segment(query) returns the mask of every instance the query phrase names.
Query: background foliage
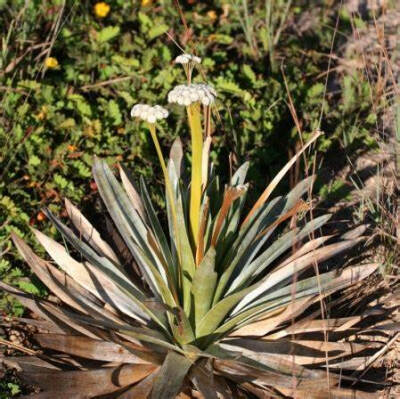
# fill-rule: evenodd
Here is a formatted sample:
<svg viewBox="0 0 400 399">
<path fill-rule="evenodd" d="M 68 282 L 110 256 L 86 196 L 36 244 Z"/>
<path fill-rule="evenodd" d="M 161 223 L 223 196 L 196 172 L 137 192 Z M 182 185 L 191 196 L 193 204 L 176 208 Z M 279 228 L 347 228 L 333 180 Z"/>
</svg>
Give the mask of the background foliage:
<svg viewBox="0 0 400 399">
<path fill-rule="evenodd" d="M 233 153 L 232 161 L 251 159 L 250 180 L 260 189 L 312 131 L 319 128 L 327 133 L 319 143 L 319 153 L 335 166 L 343 152 L 352 156 L 374 146 L 371 132 L 377 129 L 379 106 L 371 107 L 372 89 L 358 67 L 345 69 L 332 54 L 339 54 L 355 27 L 363 28 L 363 20 L 331 0 L 314 1 L 311 9 L 308 1 L 181 1 L 182 13 L 189 29 L 186 30 L 174 1 L 109 1 L 110 11 L 104 18 L 96 15 L 93 1 L 33 0 L 0 0 L 0 22 L 2 42 L 0 64 L 0 278 L 18 285 L 28 291 L 45 295 L 43 287 L 35 280 L 30 281 L 9 240 L 11 230 L 29 239 L 29 224 L 53 234 L 39 208 L 47 206 L 57 214 L 63 213 L 62 198 L 67 197 L 90 211 L 97 196 L 96 187 L 91 177 L 91 163 L 94 155 L 107 159 L 112 166 L 123 161 L 136 176 L 141 175 L 149 182 L 158 183 L 161 178 L 150 139 L 145 130 L 129 118 L 130 107 L 138 101 L 165 104 L 167 92 L 180 81 L 181 75 L 171 62 L 181 51 L 177 44 L 203 57 L 202 74 L 218 91 L 217 127 L 214 133 L 213 158 L 228 176 L 228 154 Z M 162 143 L 167 147 L 178 134 L 187 137 L 182 120 L 185 115 L 176 110 L 161 134 Z M 341 195 L 343 185 L 339 180 L 325 186 L 326 178 L 317 188 L 322 196 Z M 24 309 L 3 297 L 1 305 L 8 313 L 20 315 Z M 292 99 L 295 119 L 287 106 Z M 328 67 L 332 70 L 331 78 L 326 82 Z M 156 190 L 151 194 L 162 204 Z M 56 59 L 48 63 L 48 57 Z"/>
</svg>

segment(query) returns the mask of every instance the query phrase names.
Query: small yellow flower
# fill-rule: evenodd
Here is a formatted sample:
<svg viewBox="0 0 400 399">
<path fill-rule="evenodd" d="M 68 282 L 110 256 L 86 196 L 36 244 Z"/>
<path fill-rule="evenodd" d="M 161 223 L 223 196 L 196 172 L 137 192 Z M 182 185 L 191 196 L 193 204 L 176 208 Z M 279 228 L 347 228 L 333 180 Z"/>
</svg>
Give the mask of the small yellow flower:
<svg viewBox="0 0 400 399">
<path fill-rule="evenodd" d="M 208 18 L 209 18 L 214 21 L 215 20 L 217 19 L 217 14 L 215 10 L 211 10 L 207 12 L 207 14 Z"/>
<path fill-rule="evenodd" d="M 144 7 L 148 6 L 152 4 L 152 0 L 142 0 L 141 3 L 142 6 Z"/>
<path fill-rule="evenodd" d="M 59 65 L 58 60 L 54 57 L 47 57 L 45 60 L 45 66 L 50 69 L 54 69 L 58 67 Z"/>
<path fill-rule="evenodd" d="M 99 18 L 104 18 L 108 15 L 110 11 L 110 7 L 107 3 L 103 2 L 99 2 L 94 5 L 94 11 L 95 15 Z"/>
<path fill-rule="evenodd" d="M 74 145 L 68 145 L 67 148 L 69 152 L 75 152 L 77 149 L 78 148 Z"/>
<path fill-rule="evenodd" d="M 38 120 L 44 120 L 46 118 L 48 109 L 47 110 L 47 106 L 43 106 L 42 105 L 41 110 L 36 116 Z"/>
</svg>

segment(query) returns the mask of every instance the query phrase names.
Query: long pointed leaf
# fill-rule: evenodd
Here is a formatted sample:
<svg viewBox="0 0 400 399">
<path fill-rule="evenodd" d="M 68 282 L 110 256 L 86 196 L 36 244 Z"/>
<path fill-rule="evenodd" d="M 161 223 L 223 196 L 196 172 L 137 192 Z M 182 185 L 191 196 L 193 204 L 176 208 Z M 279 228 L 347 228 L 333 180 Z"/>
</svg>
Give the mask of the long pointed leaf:
<svg viewBox="0 0 400 399">
<path fill-rule="evenodd" d="M 196 336 L 200 338 L 210 334 L 214 333 L 217 328 L 227 315 L 232 308 L 245 296 L 250 292 L 255 289 L 255 285 L 231 295 L 226 297 L 219 302 L 210 309 L 201 320 L 199 324 L 196 327 Z"/>
<path fill-rule="evenodd" d="M 273 191 L 277 185 L 305 150 L 320 137 L 322 133 L 318 131 L 311 138 L 296 154 L 281 170 L 274 178 L 267 187 L 257 201 L 247 216 L 242 225 L 244 225 L 250 220 L 254 213 L 258 211 L 262 205 L 266 202 Z"/>
<path fill-rule="evenodd" d="M 125 190 L 133 206 L 144 222 L 146 220 L 145 215 L 144 206 L 142 200 L 137 191 L 133 182 L 133 180 L 128 170 L 122 165 L 119 168 L 121 180 Z"/>
<path fill-rule="evenodd" d="M 118 258 L 112 249 L 101 237 L 99 233 L 93 226 L 80 212 L 68 199 L 65 199 L 65 204 L 68 215 L 75 227 L 80 233 L 85 240 L 102 255 L 106 256 L 116 264 L 119 265 L 119 260 Z"/>
<path fill-rule="evenodd" d="M 131 204 L 126 194 L 105 162 L 95 160 L 93 167 L 93 173 L 101 195 L 109 212 L 121 234 L 126 244 L 132 253 L 155 296 L 159 296 L 152 274 L 141 262 L 138 258 L 133 243 L 139 246 L 145 251 L 147 255 L 157 267 L 166 282 L 165 271 L 157 256 L 151 248 L 148 239 L 148 230 L 134 208 Z"/>
<path fill-rule="evenodd" d="M 263 293 L 275 286 L 282 281 L 292 276 L 296 273 L 300 273 L 307 267 L 314 264 L 317 264 L 335 255 L 356 245 L 361 240 L 357 239 L 355 240 L 351 240 L 335 243 L 314 251 L 305 255 L 282 268 L 276 271 L 271 273 L 264 278 L 259 286 L 242 300 L 234 310 L 233 314 L 237 313 L 237 312 Z"/>
<path fill-rule="evenodd" d="M 184 379 L 189 370 L 192 365 L 192 361 L 189 359 L 172 351 L 167 354 L 166 358 L 157 375 L 154 381 L 151 399 L 168 399 L 175 398 L 178 394 L 181 388 Z"/>
<path fill-rule="evenodd" d="M 217 281 L 217 274 L 215 271 L 215 249 L 211 247 L 208 251 L 200 264 L 197 268 L 193 278 L 192 287 L 195 316 L 195 324 L 198 325 L 205 314 L 209 311 Z"/>
<path fill-rule="evenodd" d="M 166 328 L 162 321 L 145 305 L 143 295 L 131 281 L 127 277 L 123 276 L 120 272 L 108 259 L 99 257 L 90 247 L 75 237 L 73 233 L 48 211 L 45 213 L 53 222 L 62 235 L 80 252 L 96 267 L 103 273 L 126 295 L 130 298 L 135 305 L 142 310 L 142 313 L 146 314 L 164 329 L 166 330 Z"/>
<path fill-rule="evenodd" d="M 109 264 L 109 268 L 102 266 L 100 269 L 101 273 L 97 273 L 93 270 L 93 266 L 88 264 L 83 264 L 77 261 L 68 254 L 62 245 L 37 230 L 33 230 L 37 239 L 59 266 L 76 281 L 79 281 L 80 284 L 99 299 L 118 309 L 128 315 L 142 322 L 149 320 L 149 317 L 142 311 L 141 306 L 137 303 L 145 300 L 144 295 L 127 281 L 127 280 L 119 271 L 115 266 Z M 127 295 L 119 290 L 113 279 L 125 286 L 125 290 L 129 290 L 130 296 Z M 137 295 L 136 300 L 129 299 L 134 295 Z M 111 279 L 105 278 L 111 272 Z M 70 233 L 66 229 L 65 233 Z"/>
</svg>

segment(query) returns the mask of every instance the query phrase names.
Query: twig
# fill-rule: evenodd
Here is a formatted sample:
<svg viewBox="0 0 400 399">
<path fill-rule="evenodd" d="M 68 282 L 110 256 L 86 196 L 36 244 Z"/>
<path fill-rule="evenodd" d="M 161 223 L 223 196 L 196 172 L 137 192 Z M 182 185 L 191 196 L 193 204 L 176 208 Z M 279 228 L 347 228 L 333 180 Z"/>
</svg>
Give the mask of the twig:
<svg viewBox="0 0 400 399">
<path fill-rule="evenodd" d="M 24 89 L 10 87 L 4 86 L 0 86 L 0 91 L 6 91 L 20 93 L 25 95 L 29 95 L 29 93 L 23 90 Z"/>
<path fill-rule="evenodd" d="M 4 345 L 20 351 L 26 353 L 30 355 L 35 356 L 39 354 L 39 352 L 31 349 L 26 348 L 22 346 L 0 338 L 0 345 Z"/>
<path fill-rule="evenodd" d="M 50 42 L 45 42 L 39 44 L 33 45 L 27 48 L 24 53 L 20 56 L 16 58 L 11 62 L 10 62 L 4 70 L 5 71 L 0 71 L 0 76 L 8 73 L 12 72 L 19 63 L 32 51 L 36 49 L 44 47 L 50 44 L 48 43 Z"/>
<path fill-rule="evenodd" d="M 318 124 L 318 129 L 321 129 L 321 126 L 324 113 L 324 102 L 326 97 L 331 67 L 333 52 L 336 36 L 338 30 L 340 19 L 340 12 L 342 8 L 343 4 L 343 0 L 340 1 L 339 9 L 337 15 L 334 32 L 333 33 L 331 44 L 329 57 L 328 61 L 328 65 L 325 83 L 324 87 L 324 91 L 321 105 L 321 109 Z"/>
<path fill-rule="evenodd" d="M 181 53 L 185 53 L 185 49 L 181 46 L 179 44 L 169 32 L 167 32 L 169 31 L 165 32 L 165 35 L 169 36 L 168 37 L 176 46 L 178 48 L 183 52 Z"/>
<path fill-rule="evenodd" d="M 273 42 L 273 43 L 275 47 L 278 43 L 283 29 L 286 21 L 287 21 L 287 17 L 292 3 L 292 0 L 288 0 L 284 11 L 282 15 L 281 14 L 281 19 L 280 24 L 275 34 Z"/>
<path fill-rule="evenodd" d="M 10 246 L 4 250 L 0 252 L 0 258 L 4 257 L 5 255 L 11 251 L 11 246 Z"/>
<path fill-rule="evenodd" d="M 181 20 L 184 26 L 186 32 L 190 31 L 189 30 L 186 19 L 183 12 L 179 2 L 179 0 L 174 0 L 175 6 L 179 14 Z"/>
<path fill-rule="evenodd" d="M 375 28 L 377 32 L 377 35 L 378 41 L 384 56 L 392 82 L 394 89 L 395 90 L 397 95 L 400 95 L 400 91 L 395 77 L 394 74 L 391 61 L 387 51 L 387 49 L 382 39 L 381 35 L 379 35 L 379 32 L 376 18 L 374 13 L 373 17 Z"/>
<path fill-rule="evenodd" d="M 52 50 L 58 35 L 60 26 L 66 3 L 66 0 L 63 0 L 57 19 L 54 25 L 53 26 L 53 36 L 50 43 L 49 47 L 46 52 L 47 53 L 47 57 L 49 56 Z M 45 66 L 42 70 L 41 75 L 43 79 L 45 73 L 47 69 Z"/>
<path fill-rule="evenodd" d="M 125 77 L 120 77 L 92 84 L 86 85 L 81 87 L 81 90 L 85 91 L 90 89 L 98 87 L 102 87 L 116 83 L 118 83 L 124 81 L 130 80 L 136 77 L 132 76 L 127 76 Z"/>
</svg>

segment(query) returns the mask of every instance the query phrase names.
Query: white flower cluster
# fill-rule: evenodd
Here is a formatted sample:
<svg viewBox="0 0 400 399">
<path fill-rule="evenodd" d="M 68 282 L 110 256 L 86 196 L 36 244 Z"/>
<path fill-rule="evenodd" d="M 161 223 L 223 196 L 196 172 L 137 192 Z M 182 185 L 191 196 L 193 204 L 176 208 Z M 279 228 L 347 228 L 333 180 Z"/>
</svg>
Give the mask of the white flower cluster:
<svg viewBox="0 0 400 399">
<path fill-rule="evenodd" d="M 168 97 L 168 102 L 187 106 L 191 104 L 196 102 L 200 102 L 206 106 L 213 104 L 216 96 L 216 92 L 213 87 L 206 84 L 190 84 L 188 85 L 179 85 L 169 92 Z"/>
<path fill-rule="evenodd" d="M 158 105 L 152 106 L 144 104 L 137 104 L 133 106 L 131 112 L 131 116 L 141 119 L 150 123 L 154 123 L 158 120 L 168 118 L 168 111 L 164 108 Z"/>
<path fill-rule="evenodd" d="M 190 54 L 184 54 L 178 55 L 174 61 L 176 63 L 182 64 L 184 65 L 190 63 L 190 62 L 194 64 L 200 64 L 201 62 L 201 58 Z"/>
</svg>

